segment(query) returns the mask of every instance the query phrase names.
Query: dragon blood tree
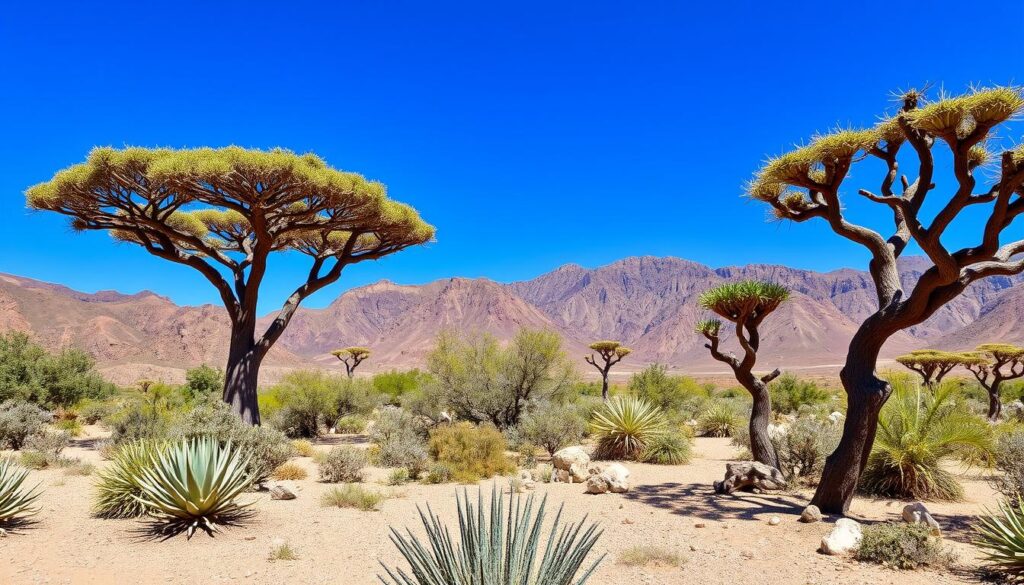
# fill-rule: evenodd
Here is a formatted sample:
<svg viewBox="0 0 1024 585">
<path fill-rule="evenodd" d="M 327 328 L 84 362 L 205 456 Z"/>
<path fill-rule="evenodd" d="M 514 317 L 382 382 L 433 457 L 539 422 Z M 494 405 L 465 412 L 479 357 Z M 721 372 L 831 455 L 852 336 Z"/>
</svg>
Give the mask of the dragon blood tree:
<svg viewBox="0 0 1024 585">
<path fill-rule="evenodd" d="M 975 360 L 962 364 L 973 374 L 980 384 L 989 393 L 989 402 L 988 419 L 996 422 L 1001 417 L 1002 405 L 1000 398 L 1000 386 L 1004 381 L 1024 377 L 1024 348 L 1006 344 L 982 344 L 976 348 L 974 355 Z"/>
<path fill-rule="evenodd" d="M 107 230 L 117 240 L 138 245 L 154 256 L 195 269 L 216 288 L 231 320 L 231 332 L 223 397 L 246 422 L 258 425 L 257 378 L 261 362 L 284 331 L 300 303 L 311 294 L 338 280 L 345 266 L 382 257 L 431 240 L 435 232 L 411 207 L 389 200 L 382 184 L 330 168 L 315 154 L 298 155 L 279 149 L 264 151 L 231 147 L 189 149 L 95 148 L 84 162 L 59 172 L 51 180 L 26 190 L 28 207 L 68 215 L 75 230 Z M 308 275 L 292 292 L 266 330 L 256 333 L 258 297 L 271 254 L 288 251 L 302 253 L 310 258 Z"/>
<path fill-rule="evenodd" d="M 1024 110 L 1024 99 L 1019 88 L 976 89 L 966 94 L 925 103 L 922 93 L 912 89 L 901 96 L 901 107 L 895 115 L 866 130 L 841 130 L 814 138 L 809 144 L 768 161 L 748 186 L 749 195 L 770 205 L 777 218 L 798 222 L 821 220 L 840 236 L 864 248 L 870 256 L 869 271 L 876 289 L 877 310 L 865 319 L 851 340 L 840 378 L 848 397 L 848 412 L 841 441 L 826 462 L 813 502 L 825 513 L 846 513 L 875 439 L 879 413 L 893 390 L 876 372 L 876 362 L 883 344 L 895 333 L 924 321 L 974 282 L 990 276 L 1011 275 L 1024 272 L 1024 239 L 1013 240 L 1007 230 L 1024 211 L 1024 144 L 992 158 L 987 144 L 994 130 Z M 912 282 L 902 282 L 896 261 L 913 241 L 934 264 Z M 892 230 L 884 232 L 852 220 L 848 214 L 850 193 L 858 193 L 866 213 L 872 208 L 882 212 L 872 225 L 888 220 Z M 973 226 L 976 242 L 956 250 L 943 237 L 956 222 L 961 241 Z M 850 183 L 870 175 L 879 169 L 877 192 Z M 901 165 L 910 170 L 912 179 L 901 173 Z M 992 179 L 980 186 L 981 174 Z M 978 172 L 992 160 L 988 172 Z M 864 167 L 851 175 L 853 165 Z"/>
<path fill-rule="evenodd" d="M 772 410 L 768 384 L 781 374 L 778 369 L 759 377 L 753 372 L 760 344 L 759 326 L 766 317 L 781 305 L 789 296 L 789 291 L 783 286 L 769 282 L 743 281 L 718 286 L 708 290 L 699 297 L 699 305 L 734 324 L 736 338 L 743 351 L 742 357 L 722 352 L 720 345 L 721 320 L 709 319 L 698 322 L 695 330 L 709 340 L 706 346 L 714 358 L 730 366 L 737 380 L 752 395 L 753 403 L 749 424 L 750 448 L 755 461 L 779 468 L 779 462 L 768 433 Z"/>
<path fill-rule="evenodd" d="M 611 367 L 619 362 L 626 356 L 633 351 L 616 341 L 598 341 L 589 345 L 589 348 L 597 352 L 598 358 L 591 354 L 584 357 L 585 361 L 596 368 L 601 373 L 602 379 L 602 399 L 607 402 L 608 398 L 609 386 L 608 378 Z"/>
<path fill-rule="evenodd" d="M 332 351 L 331 353 L 342 362 L 346 370 L 346 374 L 350 379 L 354 376 L 354 372 L 357 367 L 370 356 L 371 352 L 368 348 L 362 347 L 349 347 Z"/>
<path fill-rule="evenodd" d="M 959 353 L 925 349 L 913 351 L 908 354 L 896 357 L 895 361 L 920 375 L 925 386 L 932 388 L 941 382 L 945 376 L 958 366 L 966 366 L 980 361 L 977 356 L 967 353 Z"/>
</svg>

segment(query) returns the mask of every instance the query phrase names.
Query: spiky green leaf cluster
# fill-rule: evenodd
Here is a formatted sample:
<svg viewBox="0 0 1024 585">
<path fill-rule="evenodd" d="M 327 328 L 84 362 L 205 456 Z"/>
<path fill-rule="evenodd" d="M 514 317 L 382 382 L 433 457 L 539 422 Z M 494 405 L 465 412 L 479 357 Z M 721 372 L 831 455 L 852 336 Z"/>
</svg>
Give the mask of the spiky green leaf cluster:
<svg viewBox="0 0 1024 585">
<path fill-rule="evenodd" d="M 991 356 L 996 359 L 1002 361 L 1024 360 L 1024 348 L 1010 344 L 993 343 L 979 345 L 976 349 L 977 352 Z"/>
<path fill-rule="evenodd" d="M 370 348 L 354 346 L 335 350 L 330 354 L 340 358 L 347 357 L 368 357 L 371 353 Z"/>
<path fill-rule="evenodd" d="M 640 458 L 652 440 L 666 431 L 667 425 L 665 414 L 656 406 L 639 397 L 623 396 L 612 398 L 593 413 L 591 423 L 591 431 L 598 441 L 597 457 L 607 459 L 627 459 L 634 460 Z"/>
<path fill-rule="evenodd" d="M 409 572 L 402 568 L 391 569 L 381 563 L 388 577 L 379 576 L 383 584 L 390 585 L 584 585 L 602 560 L 603 555 L 583 571 L 583 563 L 601 534 L 595 525 L 585 526 L 586 519 L 567 526 L 562 525 L 560 507 L 550 529 L 545 547 L 541 552 L 541 538 L 546 506 L 546 496 L 536 508 L 533 494 L 523 502 L 520 496 L 510 497 L 507 504 L 504 496 L 493 487 L 488 512 L 480 491 L 475 507 L 465 493 L 457 501 L 460 543 L 453 542 L 449 529 L 428 505 L 426 511 L 417 508 L 428 537 L 425 544 L 408 530 L 403 534 L 391 527 L 391 539 L 410 565 Z"/>
<path fill-rule="evenodd" d="M 240 516 L 251 503 L 238 504 L 237 497 L 252 484 L 252 478 L 246 470 L 249 462 L 230 442 L 222 447 L 211 436 L 187 440 L 181 440 L 151 455 L 150 465 L 144 467 L 135 479 L 142 491 L 138 499 L 147 509 L 149 513 L 166 522 L 169 526 L 186 530 L 189 538 L 198 527 L 211 532 L 217 531 L 217 524 L 228 522 Z"/>
<path fill-rule="evenodd" d="M 21 520 L 37 513 L 40 509 L 35 503 L 39 496 L 38 486 L 29 490 L 23 489 L 23 485 L 30 472 L 6 458 L 0 458 L 0 525 Z"/>
<path fill-rule="evenodd" d="M 974 544 L 983 550 L 985 560 L 1011 575 L 1024 575 L 1024 502 L 1019 495 L 1015 505 L 1009 501 L 999 502 L 997 513 L 990 513 L 979 517 L 979 522 L 975 527 L 977 534 Z"/>
<path fill-rule="evenodd" d="M 695 331 L 700 334 L 708 335 L 713 337 L 718 336 L 722 325 L 722 321 L 718 319 L 702 319 L 697 322 L 695 326 Z"/>
<path fill-rule="evenodd" d="M 974 130 L 977 125 L 989 127 L 1005 122 L 1024 110 L 1024 97 L 1020 88 L 1015 87 L 978 88 L 965 95 L 941 99 L 905 114 L 908 121 L 913 127 L 933 135 L 943 137 L 964 136 Z"/>
<path fill-rule="evenodd" d="M 161 443 L 148 440 L 136 440 L 124 444 L 118 449 L 109 466 L 97 472 L 96 490 L 93 511 L 97 516 L 105 518 L 133 518 L 145 515 L 146 507 L 140 500 L 142 489 L 140 482 L 144 469 L 150 466 L 154 458 L 158 456 L 163 448 Z"/>
<path fill-rule="evenodd" d="M 913 351 L 907 354 L 896 357 L 895 361 L 907 367 L 920 367 L 968 365 L 982 364 L 987 361 L 981 356 L 973 352 L 950 352 L 938 350 L 925 349 Z"/>
<path fill-rule="evenodd" d="M 706 291 L 700 295 L 698 301 L 701 306 L 732 322 L 758 317 L 762 317 L 772 312 L 783 302 L 789 298 L 789 290 L 785 287 L 775 283 L 763 281 L 741 281 L 717 286 Z"/>
<path fill-rule="evenodd" d="M 610 355 L 614 354 L 620 357 L 624 357 L 633 351 L 623 345 L 619 341 L 603 340 L 589 344 L 589 348 L 600 353 Z"/>
</svg>

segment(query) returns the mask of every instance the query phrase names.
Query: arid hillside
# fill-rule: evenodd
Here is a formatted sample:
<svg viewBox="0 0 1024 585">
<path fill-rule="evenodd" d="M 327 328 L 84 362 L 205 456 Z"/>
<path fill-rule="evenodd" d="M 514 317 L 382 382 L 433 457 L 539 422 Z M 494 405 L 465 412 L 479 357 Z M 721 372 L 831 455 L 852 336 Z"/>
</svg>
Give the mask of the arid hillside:
<svg viewBox="0 0 1024 585">
<path fill-rule="evenodd" d="M 285 369 L 309 365 L 337 367 L 328 351 L 343 345 L 365 345 L 375 352 L 364 371 L 420 366 L 438 332 L 449 327 L 469 334 L 486 332 L 505 340 L 521 327 L 548 328 L 563 334 L 568 352 L 582 354 L 590 340 L 616 338 L 636 350 L 622 365 L 623 372 L 657 360 L 677 369 L 711 375 L 723 369 L 708 356 L 692 326 L 703 314 L 696 301 L 702 291 L 715 284 L 743 278 L 769 279 L 792 288 L 794 297 L 767 320 L 763 329 L 763 366 L 832 371 L 840 364 L 857 323 L 874 309 L 874 290 L 867 274 L 849 269 L 823 273 L 770 265 L 713 268 L 677 258 L 632 257 L 592 270 L 570 264 L 531 280 L 504 285 L 485 279 L 446 279 L 419 286 L 399 285 L 385 281 L 345 292 L 324 309 L 301 309 L 268 359 L 265 375 L 272 379 Z M 95 356 L 107 374 L 117 381 L 130 381 L 144 375 L 176 379 L 186 366 L 223 361 L 227 345 L 227 316 L 218 306 L 180 306 L 149 291 L 129 295 L 108 291 L 91 294 L 15 276 L 0 275 L 0 328 L 28 331 L 48 347 L 78 346 Z M 969 348 L 986 341 L 1023 342 L 1024 334 L 1017 321 L 1024 310 L 1024 286 L 1017 286 L 1022 279 L 994 278 L 976 284 L 925 323 L 893 338 L 883 358 L 918 347 Z M 928 266 L 923 258 L 911 258 L 902 264 L 908 282 Z"/>
</svg>

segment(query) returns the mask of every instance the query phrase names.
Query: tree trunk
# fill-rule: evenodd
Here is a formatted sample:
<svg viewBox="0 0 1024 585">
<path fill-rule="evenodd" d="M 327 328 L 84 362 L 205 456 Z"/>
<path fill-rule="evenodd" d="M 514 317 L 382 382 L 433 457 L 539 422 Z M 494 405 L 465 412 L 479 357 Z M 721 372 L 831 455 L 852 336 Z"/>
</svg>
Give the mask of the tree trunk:
<svg viewBox="0 0 1024 585">
<path fill-rule="evenodd" d="M 887 336 L 862 328 L 851 343 L 846 363 L 840 375 L 843 386 L 848 396 L 848 409 L 841 441 L 834 452 L 826 459 L 821 480 L 811 503 L 825 513 L 846 515 L 873 446 L 880 411 L 891 392 L 889 384 L 875 375 L 875 367 L 879 351 Z"/>
<path fill-rule="evenodd" d="M 246 423 L 259 426 L 260 422 L 257 398 L 258 374 L 262 358 L 256 346 L 255 337 L 255 318 L 233 322 L 232 335 L 226 371 L 223 399 Z"/>
<path fill-rule="evenodd" d="M 603 371 L 602 382 L 602 398 L 604 402 L 608 401 L 609 384 L 608 383 L 608 373 Z"/>
<path fill-rule="evenodd" d="M 772 411 L 770 395 L 766 384 L 757 379 L 750 389 L 753 399 L 753 405 L 749 423 L 750 447 L 754 461 L 766 464 L 779 470 L 779 461 L 768 431 Z"/>
<path fill-rule="evenodd" d="M 993 422 L 998 421 L 1001 417 L 1002 406 L 999 393 L 999 382 L 994 382 L 989 389 L 988 387 L 989 400 L 988 419 Z"/>
</svg>

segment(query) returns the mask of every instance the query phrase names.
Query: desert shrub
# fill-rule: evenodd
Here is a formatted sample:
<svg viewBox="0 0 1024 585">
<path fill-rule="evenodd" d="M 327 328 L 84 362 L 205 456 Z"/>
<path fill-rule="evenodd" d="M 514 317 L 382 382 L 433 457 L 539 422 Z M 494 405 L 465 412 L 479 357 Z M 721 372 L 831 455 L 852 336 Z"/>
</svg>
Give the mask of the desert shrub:
<svg viewBox="0 0 1024 585">
<path fill-rule="evenodd" d="M 612 397 L 603 407 L 595 412 L 591 421 L 591 429 L 598 442 L 595 457 L 601 459 L 636 459 L 640 457 L 654 438 L 666 431 L 666 418 L 661 410 L 641 398 L 627 397 Z"/>
<path fill-rule="evenodd" d="M 389 397 L 376 391 L 371 381 L 359 378 L 353 379 L 343 378 L 340 383 L 335 398 L 335 406 L 334 411 L 337 416 L 352 415 L 366 416 L 387 402 Z"/>
<path fill-rule="evenodd" d="M 387 397 L 388 402 L 393 405 L 399 405 L 403 395 L 420 389 L 431 380 L 428 374 L 417 369 L 403 371 L 393 370 L 376 374 L 372 378 L 372 386 L 377 393 Z"/>
<path fill-rule="evenodd" d="M 310 441 L 302 439 L 297 439 L 290 442 L 294 453 L 302 457 L 312 457 L 316 452 L 315 448 Z"/>
<path fill-rule="evenodd" d="M 111 440 L 116 444 L 137 440 L 162 438 L 167 435 L 169 425 L 181 407 L 176 398 L 160 385 L 155 385 L 149 389 L 153 392 L 147 396 L 134 397 L 125 403 L 118 411 L 106 418 L 104 422 L 111 432 Z"/>
<path fill-rule="evenodd" d="M 407 469 L 403 468 L 395 468 L 389 474 L 386 483 L 389 485 L 402 485 L 409 482 L 411 479 L 410 475 Z"/>
<path fill-rule="evenodd" d="M 392 540 L 411 567 L 413 577 L 409 577 L 404 569 L 384 567 L 390 580 L 380 579 L 387 585 L 449 585 L 456 582 L 462 585 L 525 585 L 532 584 L 555 585 L 583 585 L 603 558 L 599 558 L 584 570 L 583 564 L 601 533 L 595 525 L 585 526 L 584 521 L 566 526 L 561 523 L 561 508 L 552 525 L 549 540 L 545 547 L 541 546 L 546 507 L 546 498 L 536 507 L 532 495 L 523 500 L 518 496 L 510 497 L 507 504 L 503 494 L 492 488 L 491 501 L 486 505 L 481 494 L 476 508 L 468 495 L 457 496 L 459 539 L 452 538 L 450 529 L 432 512 L 420 510 L 428 541 L 424 543 L 408 532 L 408 537 L 392 527 Z M 466 575 L 454 581 L 448 575 Z"/>
<path fill-rule="evenodd" d="M 181 389 L 184 394 L 191 400 L 200 399 L 210 397 L 220 397 L 223 391 L 225 376 L 223 371 L 216 369 L 205 364 L 186 370 L 186 382 Z"/>
<path fill-rule="evenodd" d="M 735 409 L 726 403 L 719 401 L 713 401 L 698 415 L 696 429 L 697 435 L 709 437 L 732 437 L 744 424 Z"/>
<path fill-rule="evenodd" d="M 26 450 L 21 452 L 18 461 L 22 467 L 33 470 L 40 470 L 48 467 L 54 462 L 45 453 L 38 451 Z"/>
<path fill-rule="evenodd" d="M 520 467 L 533 467 L 536 463 L 536 458 L 537 446 L 532 443 L 526 442 L 522 442 L 516 449 L 516 464 Z"/>
<path fill-rule="evenodd" d="M 709 396 L 709 389 L 688 377 L 669 374 L 666 366 L 661 364 L 652 364 L 640 372 L 633 374 L 629 380 L 628 387 L 630 393 L 641 398 L 663 410 L 667 414 L 677 415 L 687 418 L 692 417 L 696 407 L 704 402 Z"/>
<path fill-rule="evenodd" d="M 112 395 L 117 389 L 106 381 L 94 370 L 95 362 L 89 355 L 79 349 L 66 349 L 53 355 L 39 345 L 31 341 L 28 335 L 20 332 L 0 334 L 0 401 L 17 398 L 47 407 L 71 406 L 83 398 L 102 398 Z"/>
<path fill-rule="evenodd" d="M 927 526 L 899 522 L 869 525 L 864 528 L 861 542 L 855 554 L 857 560 L 864 562 L 872 562 L 899 569 L 915 569 L 923 567 L 943 568 L 951 562 L 953 556 L 943 548 L 939 539 L 931 535 Z"/>
<path fill-rule="evenodd" d="M 528 442 L 544 448 L 549 454 L 553 454 L 561 448 L 578 443 L 582 440 L 587 425 L 586 420 L 580 413 L 578 408 L 573 405 L 550 403 L 545 403 L 534 408 L 522 419 L 519 430 L 523 439 Z"/>
<path fill-rule="evenodd" d="M 655 435 L 649 442 L 640 457 L 643 462 L 662 465 L 679 465 L 688 463 L 691 459 L 693 448 L 691 438 L 681 431 L 671 431 Z"/>
<path fill-rule="evenodd" d="M 112 415 L 119 409 L 119 405 L 111 400 L 103 400 L 85 399 L 77 404 L 78 418 L 83 424 L 90 425 L 96 424 L 104 420 Z"/>
<path fill-rule="evenodd" d="M 533 331 L 523 329 L 504 347 L 493 337 L 486 335 L 466 340 L 450 332 L 441 334 L 434 349 L 427 358 L 432 381 L 424 387 L 422 400 L 453 413 L 457 418 L 479 423 L 488 422 L 502 429 L 518 425 L 529 404 L 546 401 L 561 402 L 569 393 L 576 378 L 575 368 L 561 349 L 561 339 L 556 333 L 548 331 Z"/>
<path fill-rule="evenodd" d="M 423 480 L 427 484 L 438 484 L 453 482 L 455 473 L 453 468 L 450 464 L 441 462 L 432 462 L 429 466 Z"/>
<path fill-rule="evenodd" d="M 1014 500 L 1020 497 L 1024 497 L 1024 430 L 1016 430 L 1000 434 L 997 439 L 994 459 L 996 468 L 1003 473 L 993 476 L 993 483 L 1000 492 L 1009 499 Z"/>
<path fill-rule="evenodd" d="M 959 500 L 963 498 L 963 489 L 956 477 L 942 467 L 943 460 L 956 457 L 986 458 L 991 456 L 994 450 L 992 430 L 982 418 L 972 414 L 953 400 L 955 389 L 951 384 L 943 383 L 930 392 L 922 389 L 918 383 L 895 382 L 893 394 L 881 411 L 875 442 L 860 482 L 860 487 L 865 493 L 888 497 L 912 499 Z"/>
<path fill-rule="evenodd" d="M 298 560 L 299 557 L 295 549 L 289 543 L 281 543 L 273 549 L 268 557 L 268 560 L 273 561 L 289 561 Z"/>
<path fill-rule="evenodd" d="M 67 431 L 44 429 L 39 432 L 27 437 L 23 445 L 23 450 L 36 452 L 44 454 L 51 463 L 56 462 L 65 448 L 69 445 L 71 436 Z"/>
<path fill-rule="evenodd" d="M 34 404 L 21 400 L 7 400 L 0 404 L 0 446 L 5 446 L 16 450 L 20 449 L 28 437 L 42 432 L 44 426 L 52 421 L 52 415 Z"/>
<path fill-rule="evenodd" d="M 534 475 L 535 479 L 543 483 L 551 483 L 555 473 L 553 465 L 549 464 L 539 464 L 535 470 Z"/>
<path fill-rule="evenodd" d="M 431 457 L 437 461 L 450 466 L 455 480 L 461 482 L 472 482 L 513 471 L 514 467 L 505 453 L 507 445 L 503 436 L 495 427 L 485 425 L 477 426 L 467 422 L 437 428 L 431 432 L 428 447 Z"/>
<path fill-rule="evenodd" d="M 626 549 L 618 556 L 618 563 L 627 566 L 637 566 L 641 567 L 652 566 L 677 567 L 683 564 L 684 559 L 678 552 L 649 545 L 638 545 Z"/>
<path fill-rule="evenodd" d="M 353 447 L 335 447 L 328 451 L 326 455 L 319 464 L 320 481 L 329 483 L 352 482 L 363 482 L 364 470 L 368 463 L 367 456 L 364 450 Z"/>
<path fill-rule="evenodd" d="M 842 425 L 831 421 L 824 417 L 807 414 L 800 416 L 780 432 L 770 434 L 780 465 L 780 469 L 789 481 L 800 481 L 816 483 L 822 471 L 826 457 L 836 449 L 842 434 Z"/>
<path fill-rule="evenodd" d="M 145 506 L 137 499 L 143 494 L 139 484 L 143 468 L 150 466 L 155 456 L 159 454 L 163 447 L 162 443 L 141 440 L 123 443 L 116 451 L 111 459 L 111 464 L 98 472 L 93 509 L 95 515 L 105 518 L 130 518 L 142 516 L 146 511 Z"/>
<path fill-rule="evenodd" d="M 245 423 L 231 410 L 230 406 L 218 399 L 200 402 L 176 418 L 164 435 L 172 440 L 213 437 L 221 447 L 226 447 L 229 442 L 241 453 L 241 459 L 247 463 L 246 473 L 256 483 L 261 483 L 269 477 L 273 470 L 285 462 L 292 454 L 292 446 L 283 433 L 268 427 L 252 426 Z"/>
<path fill-rule="evenodd" d="M 370 431 L 370 439 L 374 444 L 374 459 L 377 464 L 384 467 L 401 467 L 407 469 L 412 477 L 417 477 L 424 469 L 428 460 L 426 432 L 417 422 L 416 418 L 402 408 L 386 407 L 380 410 L 376 421 Z"/>
<path fill-rule="evenodd" d="M 82 423 L 76 419 L 63 419 L 65 420 L 60 420 L 54 423 L 55 427 L 60 430 L 66 432 L 72 437 L 76 437 L 81 435 L 83 431 Z"/>
<path fill-rule="evenodd" d="M 321 504 L 325 507 L 354 508 L 364 511 L 375 511 L 379 509 L 379 504 L 387 498 L 384 494 L 358 485 L 347 484 L 345 485 L 332 487 L 321 496 Z"/>
<path fill-rule="evenodd" d="M 34 504 L 39 496 L 38 486 L 27 490 L 24 483 L 28 476 L 28 471 L 15 464 L 10 460 L 5 458 L 0 458 L 0 528 L 5 524 L 20 521 L 37 513 L 40 508 Z"/>
<path fill-rule="evenodd" d="M 1000 502 L 996 512 L 981 516 L 975 528 L 978 537 L 973 543 L 984 551 L 985 560 L 996 568 L 1018 578 L 1024 577 L 1024 501 L 1019 496 L 1011 500 Z"/>
<path fill-rule="evenodd" d="M 291 372 L 284 376 L 280 383 L 266 391 L 267 398 L 260 404 L 269 423 L 292 438 L 317 437 L 322 425 L 332 423 L 337 417 L 338 398 L 347 379 L 319 371 L 301 370 Z"/>
<path fill-rule="evenodd" d="M 308 474 L 305 468 L 295 463 L 285 462 L 279 466 L 272 472 L 271 477 L 276 480 L 302 480 L 307 478 Z"/>
<path fill-rule="evenodd" d="M 165 529 L 186 531 L 189 537 L 198 527 L 212 533 L 218 524 L 229 523 L 242 517 L 252 502 L 241 504 L 237 502 L 237 497 L 253 483 L 253 479 L 247 472 L 248 465 L 241 450 L 231 445 L 222 447 L 212 436 L 188 440 L 182 439 L 168 445 L 152 458 L 150 465 L 142 467 L 139 472 L 138 483 L 141 489 L 140 499 L 149 513 L 165 524 Z M 203 477 L 206 481 L 195 481 Z"/>
<path fill-rule="evenodd" d="M 335 424 L 335 428 L 338 433 L 345 434 L 358 434 L 364 432 L 369 422 L 363 417 L 359 415 L 349 414 L 339 418 Z"/>
<path fill-rule="evenodd" d="M 773 410 L 778 413 L 784 414 L 798 411 L 803 406 L 812 406 L 828 402 L 830 398 L 830 393 L 812 381 L 799 379 L 796 375 L 785 373 L 769 385 L 769 389 Z"/>
</svg>

